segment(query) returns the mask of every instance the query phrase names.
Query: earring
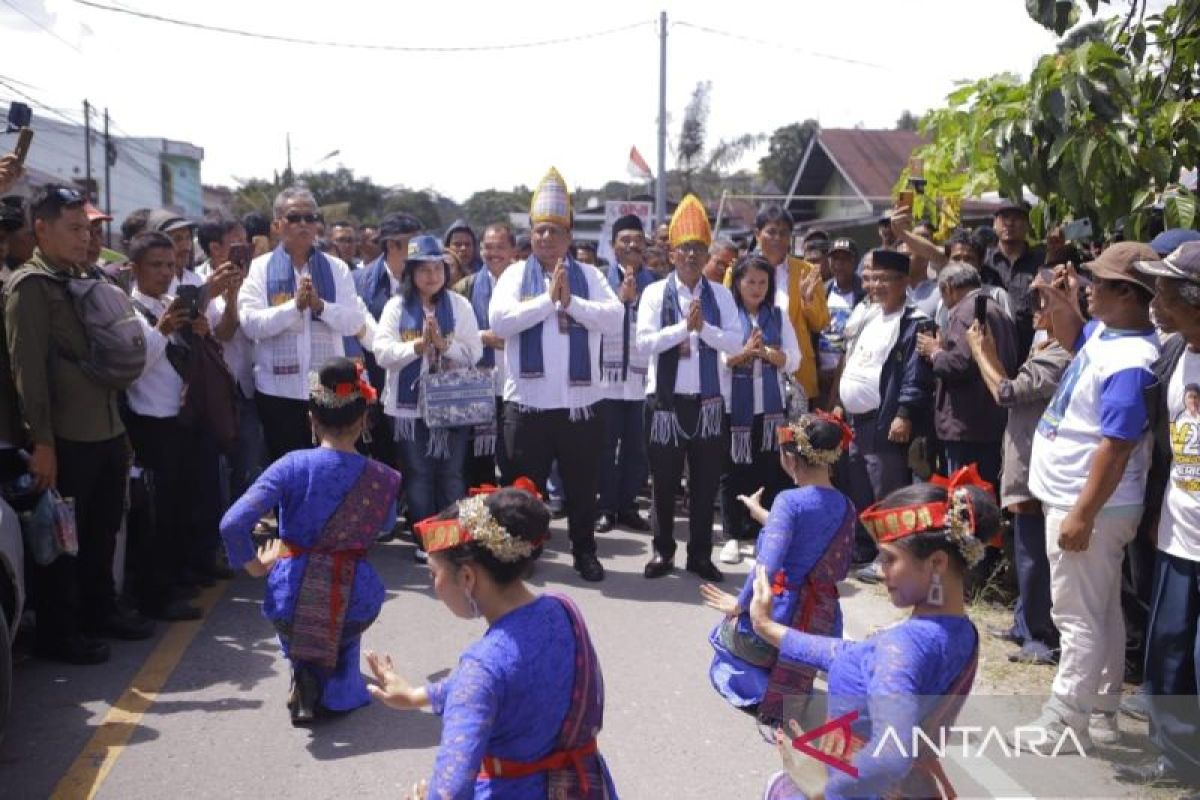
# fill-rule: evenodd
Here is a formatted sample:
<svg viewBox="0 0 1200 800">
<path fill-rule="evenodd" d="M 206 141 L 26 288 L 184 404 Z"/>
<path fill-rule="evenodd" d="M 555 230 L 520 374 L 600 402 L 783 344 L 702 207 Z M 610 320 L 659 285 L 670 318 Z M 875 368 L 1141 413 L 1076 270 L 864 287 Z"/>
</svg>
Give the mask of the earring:
<svg viewBox="0 0 1200 800">
<path fill-rule="evenodd" d="M 368 445 L 372 443 L 373 439 L 369 428 L 364 424 L 361 433 L 361 439 L 363 443 Z"/>
<path fill-rule="evenodd" d="M 472 594 L 464 589 L 464 593 L 471 610 L 471 619 L 478 618 L 481 614 L 480 610 Z"/>
<path fill-rule="evenodd" d="M 944 591 L 940 573 L 934 571 L 927 595 L 926 601 L 928 605 L 938 607 L 944 605 Z"/>
</svg>

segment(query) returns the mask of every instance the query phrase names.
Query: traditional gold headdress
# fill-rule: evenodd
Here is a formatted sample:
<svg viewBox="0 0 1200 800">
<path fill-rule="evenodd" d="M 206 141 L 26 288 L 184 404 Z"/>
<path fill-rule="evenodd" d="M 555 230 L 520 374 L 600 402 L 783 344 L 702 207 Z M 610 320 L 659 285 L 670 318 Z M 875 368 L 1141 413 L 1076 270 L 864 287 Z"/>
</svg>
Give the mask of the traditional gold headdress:
<svg viewBox="0 0 1200 800">
<path fill-rule="evenodd" d="M 551 167 L 547 174 L 543 177 L 532 195 L 530 207 L 530 225 L 536 225 L 543 222 L 549 222 L 570 228 L 572 223 L 572 201 L 566 182 L 556 168 Z"/>
<path fill-rule="evenodd" d="M 933 476 L 929 482 L 943 487 L 947 490 L 947 501 L 894 508 L 878 509 L 876 504 L 860 515 L 860 521 L 878 543 L 888 543 L 920 533 L 943 532 L 956 546 L 969 566 L 975 566 L 985 555 L 985 544 L 975 535 L 976 523 L 974 504 L 967 486 L 976 486 L 994 493 L 992 485 L 981 478 L 975 464 L 960 469 L 950 477 Z"/>
<path fill-rule="evenodd" d="M 488 495 L 498 490 L 494 485 L 470 489 L 470 496 L 459 503 L 459 512 L 457 518 L 441 520 L 434 518 L 425 519 L 413 526 L 428 554 L 451 549 L 470 542 L 476 542 L 484 547 L 501 562 L 510 563 L 530 557 L 542 541 L 532 541 L 513 536 L 492 516 L 485 502 Z M 530 479 L 521 477 L 516 480 L 512 486 L 539 496 L 536 486 Z"/>
<path fill-rule="evenodd" d="M 707 213 L 702 202 L 693 194 L 688 194 L 680 203 L 672 216 L 669 226 L 670 247 L 677 248 L 690 242 L 699 242 L 708 248 L 712 242 L 712 233 Z"/>
<path fill-rule="evenodd" d="M 793 443 L 801 455 L 811 464 L 819 464 L 831 466 L 837 462 L 844 450 L 848 448 L 854 437 L 853 432 L 844 421 L 823 411 L 816 411 L 811 414 L 805 415 L 798 420 L 779 427 L 777 436 L 780 444 Z M 822 450 L 814 447 L 809 438 L 806 422 L 813 419 L 823 420 L 839 427 L 842 438 L 834 448 Z"/>
<path fill-rule="evenodd" d="M 340 408 L 350 404 L 360 399 L 364 399 L 369 405 L 377 400 L 377 391 L 371 386 L 361 363 L 356 363 L 357 379 L 353 382 L 341 382 L 330 388 L 321 383 L 318 372 L 309 372 L 310 399 L 321 406 L 328 408 Z"/>
</svg>

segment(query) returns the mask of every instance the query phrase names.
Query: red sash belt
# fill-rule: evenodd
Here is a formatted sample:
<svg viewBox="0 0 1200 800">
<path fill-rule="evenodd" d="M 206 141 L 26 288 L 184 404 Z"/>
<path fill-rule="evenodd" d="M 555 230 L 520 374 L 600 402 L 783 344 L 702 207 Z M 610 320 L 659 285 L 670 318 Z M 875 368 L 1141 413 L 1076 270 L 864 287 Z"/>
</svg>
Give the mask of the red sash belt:
<svg viewBox="0 0 1200 800">
<path fill-rule="evenodd" d="M 540 773 L 565 769 L 569 766 L 573 767 L 579 779 L 581 789 L 585 793 L 589 790 L 589 783 L 582 759 L 598 752 L 597 740 L 593 740 L 577 748 L 552 752 L 545 757 L 533 762 L 520 762 L 503 759 L 493 756 L 485 756 L 478 777 L 489 780 L 499 778 L 521 778 Z"/>
<path fill-rule="evenodd" d="M 796 590 L 806 589 L 803 602 L 795 619 L 796 624 L 791 627 L 803 632 L 807 632 L 811 623 L 811 617 L 816 611 L 818 599 L 823 598 L 837 600 L 839 596 L 836 584 L 831 582 L 818 580 L 812 577 L 807 578 L 801 586 L 786 582 L 786 572 L 781 569 L 776 572 L 772 584 L 772 594 L 777 597 L 782 595 L 786 589 Z"/>
<path fill-rule="evenodd" d="M 324 554 L 333 556 L 333 575 L 330 588 L 330 626 L 331 634 L 337 634 L 338 624 L 347 599 L 342 596 L 340 577 L 348 565 L 365 557 L 367 548 L 352 548 L 337 550 L 332 550 L 319 547 L 304 547 L 281 540 L 281 548 L 279 558 L 289 558 L 311 554 Z"/>
</svg>

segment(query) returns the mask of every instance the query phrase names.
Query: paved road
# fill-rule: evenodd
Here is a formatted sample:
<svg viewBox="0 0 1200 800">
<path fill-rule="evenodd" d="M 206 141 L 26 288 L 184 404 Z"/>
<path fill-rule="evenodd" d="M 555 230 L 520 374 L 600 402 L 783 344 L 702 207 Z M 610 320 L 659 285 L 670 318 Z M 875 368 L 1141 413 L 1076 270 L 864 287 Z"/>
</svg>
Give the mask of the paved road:
<svg viewBox="0 0 1200 800">
<path fill-rule="evenodd" d="M 413 780 L 429 774 L 440 732 L 439 719 L 427 713 L 399 712 L 375 705 L 313 730 L 291 729 L 284 704 L 289 679 L 271 628 L 259 613 L 262 584 L 243 576 L 206 594 L 214 609 L 203 622 L 175 625 L 148 642 L 114 645 L 114 660 L 106 667 L 65 667 L 30 659 L 18 664 L 14 719 L 0 753 L 0 798 L 30 798 L 96 795 L 101 798 L 220 797 L 400 797 Z M 683 571 L 651 583 L 640 574 L 648 552 L 648 535 L 614 532 L 601 537 L 600 551 L 609 575 L 602 585 L 583 584 L 571 569 L 561 524 L 532 581 L 536 588 L 568 592 L 582 606 L 604 669 L 608 701 L 601 745 L 624 798 L 754 798 L 779 765 L 774 749 L 761 742 L 751 719 L 729 708 L 711 689 L 706 675 L 711 653 L 706 638 L 717 616 L 698 603 L 698 579 Z M 372 561 L 391 590 L 379 620 L 366 634 L 366 647 L 392 652 L 401 672 L 413 680 L 443 676 L 465 646 L 482 632 L 483 622 L 455 620 L 432 595 L 428 571 L 412 562 L 410 544 L 392 542 L 373 551 Z M 896 618 L 896 611 L 877 594 L 849 583 L 841 586 L 849 636 L 857 638 Z M 949 769 L 961 796 L 991 796 L 954 763 Z M 749 564 L 728 568 L 730 590 L 739 586 Z M 128 688 L 136 677 L 138 685 L 162 688 L 150 699 Z M 1030 787 L 1012 786 L 1016 793 L 1035 793 Z"/>
</svg>

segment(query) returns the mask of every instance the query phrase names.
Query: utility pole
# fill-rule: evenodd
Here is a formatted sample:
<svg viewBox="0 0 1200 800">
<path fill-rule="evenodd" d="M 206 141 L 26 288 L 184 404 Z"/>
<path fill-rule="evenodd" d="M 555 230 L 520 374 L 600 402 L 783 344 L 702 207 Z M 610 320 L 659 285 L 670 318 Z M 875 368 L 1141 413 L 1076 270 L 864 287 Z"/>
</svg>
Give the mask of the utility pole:
<svg viewBox="0 0 1200 800">
<path fill-rule="evenodd" d="M 294 182 L 294 174 L 292 168 L 291 154 L 290 137 L 290 131 L 286 135 L 286 141 L 287 163 L 285 175 L 285 183 L 290 187 Z"/>
<path fill-rule="evenodd" d="M 655 226 L 666 221 L 666 139 L 667 135 L 666 106 L 667 33 L 667 14 L 664 10 L 660 14 L 660 71 L 659 94 L 658 129 L 657 179 L 655 195 Z"/>
<path fill-rule="evenodd" d="M 91 202 L 91 182 L 92 178 L 91 155 L 91 131 L 90 118 L 91 108 L 89 102 L 85 99 L 83 103 L 85 134 L 85 189 L 84 193 L 87 200 Z"/>
<path fill-rule="evenodd" d="M 110 180 L 113 152 L 109 130 L 109 110 L 105 106 L 103 119 L 104 125 L 103 133 L 104 151 L 104 209 L 106 214 L 111 214 L 112 210 Z M 105 232 L 106 246 L 112 248 L 111 219 L 105 222 Z"/>
</svg>

